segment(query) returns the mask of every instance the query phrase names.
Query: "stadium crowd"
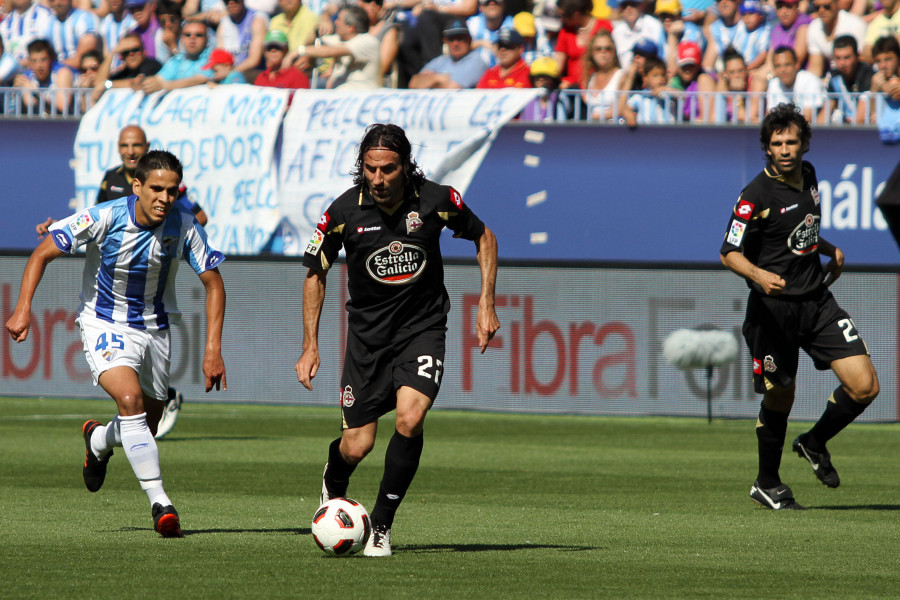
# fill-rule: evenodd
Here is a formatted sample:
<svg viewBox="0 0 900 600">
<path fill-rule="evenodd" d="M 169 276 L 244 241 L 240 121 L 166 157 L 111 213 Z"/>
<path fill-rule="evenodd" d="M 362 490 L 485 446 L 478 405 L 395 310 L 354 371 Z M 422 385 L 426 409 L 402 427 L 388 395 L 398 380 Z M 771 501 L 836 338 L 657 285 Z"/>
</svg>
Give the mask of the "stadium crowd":
<svg viewBox="0 0 900 600">
<path fill-rule="evenodd" d="M 758 122 L 766 110 L 782 102 L 793 102 L 816 124 L 875 124 L 877 119 L 900 119 L 900 0 L 535 0 L 298 0 L 1 0 L 0 11 L 0 88 L 15 88 L 16 107 L 7 99 L 0 106 L 4 112 L 81 114 L 109 88 L 121 87 L 150 92 L 203 85 L 246 84 L 294 89 L 465 88 L 540 87 L 545 91 L 525 113 L 532 120 L 620 121 L 629 124 L 690 121 L 711 122 Z"/>
</svg>

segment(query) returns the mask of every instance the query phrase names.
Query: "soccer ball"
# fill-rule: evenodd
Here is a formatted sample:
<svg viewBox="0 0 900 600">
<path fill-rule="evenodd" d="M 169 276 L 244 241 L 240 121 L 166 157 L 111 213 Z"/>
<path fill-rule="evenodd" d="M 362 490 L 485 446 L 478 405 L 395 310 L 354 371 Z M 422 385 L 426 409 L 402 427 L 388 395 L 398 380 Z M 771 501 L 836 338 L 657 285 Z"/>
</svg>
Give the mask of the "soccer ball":
<svg viewBox="0 0 900 600">
<path fill-rule="evenodd" d="M 371 525 L 369 516 L 365 508 L 359 503 L 354 500 L 346 498 L 334 498 L 321 505 L 317 510 L 313 518 L 311 528 L 315 542 L 325 553 L 331 556 L 343 556 L 353 554 L 361 550 L 365 545 L 371 532 Z"/>
</svg>

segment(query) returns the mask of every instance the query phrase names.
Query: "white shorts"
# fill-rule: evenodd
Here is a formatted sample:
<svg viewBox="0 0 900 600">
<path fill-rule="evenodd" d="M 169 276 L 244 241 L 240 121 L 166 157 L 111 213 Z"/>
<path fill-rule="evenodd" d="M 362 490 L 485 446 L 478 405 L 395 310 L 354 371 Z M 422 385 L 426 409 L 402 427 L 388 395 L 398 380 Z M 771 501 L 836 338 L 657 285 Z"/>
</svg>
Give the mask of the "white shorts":
<svg viewBox="0 0 900 600">
<path fill-rule="evenodd" d="M 155 331 L 140 330 L 90 317 L 81 316 L 75 320 L 80 329 L 83 343 L 85 356 L 92 373 L 94 386 L 98 384 L 99 376 L 108 369 L 120 366 L 129 366 L 138 374 L 140 386 L 146 396 L 165 402 L 168 396 L 170 357 L 170 343 L 169 328 Z"/>
</svg>

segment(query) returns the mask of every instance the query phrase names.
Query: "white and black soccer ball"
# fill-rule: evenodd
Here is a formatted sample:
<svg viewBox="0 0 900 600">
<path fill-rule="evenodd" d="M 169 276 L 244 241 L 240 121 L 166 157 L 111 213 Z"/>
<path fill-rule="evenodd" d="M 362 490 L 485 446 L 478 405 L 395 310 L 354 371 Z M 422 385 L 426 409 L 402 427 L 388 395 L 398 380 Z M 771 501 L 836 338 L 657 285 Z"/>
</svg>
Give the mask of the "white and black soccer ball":
<svg viewBox="0 0 900 600">
<path fill-rule="evenodd" d="M 327 501 L 318 508 L 313 518 L 311 528 L 315 543 L 327 554 L 333 556 L 344 556 L 356 553 L 365 547 L 371 532 L 371 525 L 370 518 L 365 508 L 357 501 L 346 498 L 336 498 Z"/>
</svg>

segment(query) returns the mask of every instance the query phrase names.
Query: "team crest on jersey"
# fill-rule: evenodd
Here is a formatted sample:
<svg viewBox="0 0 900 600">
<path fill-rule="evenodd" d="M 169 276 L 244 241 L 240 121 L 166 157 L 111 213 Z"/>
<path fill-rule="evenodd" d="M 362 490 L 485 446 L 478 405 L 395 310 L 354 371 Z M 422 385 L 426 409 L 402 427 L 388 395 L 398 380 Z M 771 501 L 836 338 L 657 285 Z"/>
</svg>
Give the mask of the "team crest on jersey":
<svg viewBox="0 0 900 600">
<path fill-rule="evenodd" d="M 726 240 L 728 244 L 739 247 L 746 228 L 746 224 L 733 218 L 732 220 Z"/>
<path fill-rule="evenodd" d="M 309 242 L 306 248 L 306 253 L 312 254 L 316 254 L 319 250 L 324 240 L 324 234 L 319 229 L 315 229 Z"/>
<path fill-rule="evenodd" d="M 423 225 L 423 221 L 419 217 L 419 213 L 415 211 L 408 213 L 406 221 L 407 233 L 410 234 L 414 233 L 420 229 Z"/>
<path fill-rule="evenodd" d="M 811 187 L 810 190 L 811 195 L 816 206 L 818 206 L 820 201 L 820 198 L 819 193 L 816 187 Z"/>
<path fill-rule="evenodd" d="M 766 372 L 774 372 L 777 368 L 773 358 L 771 355 L 766 355 L 763 362 L 763 367 Z"/>
<path fill-rule="evenodd" d="M 352 391 L 352 387 L 350 385 L 346 385 L 342 392 L 341 399 L 342 406 L 347 407 L 347 408 L 352 407 L 355 401 L 355 398 Z"/>
<path fill-rule="evenodd" d="M 735 215 L 745 220 L 749 220 L 752 215 L 755 205 L 741 198 L 736 206 L 734 210 Z"/>
<path fill-rule="evenodd" d="M 327 232 L 327 227 L 330 221 L 330 217 L 326 211 L 321 216 L 317 224 L 317 229 L 323 232 Z"/>
<path fill-rule="evenodd" d="M 88 227 L 94 222 L 89 212 L 85 211 L 78 215 L 73 221 L 69 223 L 69 228 L 73 235 L 76 235 Z"/>
<path fill-rule="evenodd" d="M 819 225 L 819 215 L 807 214 L 803 221 L 795 228 L 788 238 L 788 246 L 793 253 L 797 255 L 805 255 L 816 250 L 818 245 Z"/>
<path fill-rule="evenodd" d="M 116 358 L 117 354 L 117 349 L 105 349 L 101 354 L 102 358 L 108 362 L 112 362 Z"/>
<path fill-rule="evenodd" d="M 463 201 L 461 195 L 455 189 L 451 187 L 450 190 L 450 198 L 452 203 L 459 209 L 463 209 Z"/>
<path fill-rule="evenodd" d="M 178 244 L 179 236 L 163 236 L 162 241 L 162 245 L 164 250 L 164 254 L 171 255 L 175 253 Z"/>
<path fill-rule="evenodd" d="M 418 246 L 397 241 L 393 241 L 387 246 L 373 252 L 366 258 L 366 267 L 371 277 L 377 281 L 392 285 L 400 285 L 410 283 L 416 279 L 424 272 L 427 262 L 427 255 L 424 249 Z"/>
</svg>

